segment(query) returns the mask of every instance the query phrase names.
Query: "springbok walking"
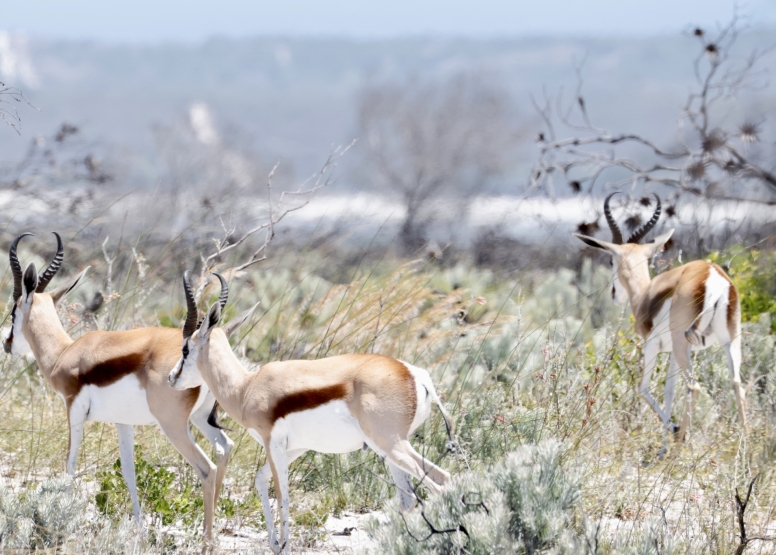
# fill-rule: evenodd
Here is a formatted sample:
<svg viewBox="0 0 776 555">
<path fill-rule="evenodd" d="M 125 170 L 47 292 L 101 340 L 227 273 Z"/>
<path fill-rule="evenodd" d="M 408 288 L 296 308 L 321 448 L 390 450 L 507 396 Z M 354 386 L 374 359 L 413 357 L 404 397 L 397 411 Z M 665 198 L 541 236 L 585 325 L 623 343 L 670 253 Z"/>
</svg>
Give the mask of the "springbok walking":
<svg viewBox="0 0 776 555">
<path fill-rule="evenodd" d="M 12 324 L 3 342 L 6 353 L 22 355 L 31 350 L 45 379 L 63 399 L 66 406 L 70 432 L 66 472 L 74 476 L 86 421 L 114 423 L 117 429 L 122 473 L 129 491 L 136 523 L 140 526 L 140 507 L 137 495 L 134 461 L 134 426 L 156 424 L 195 470 L 203 485 L 204 507 L 204 536 L 206 543 L 211 539 L 215 504 L 219 494 L 233 443 L 210 415 L 216 401 L 205 386 L 177 392 L 168 386 L 167 373 L 179 358 L 183 335 L 180 330 L 169 328 L 146 328 L 124 331 L 92 331 L 73 341 L 61 325 L 55 305 L 79 283 L 88 268 L 54 291 L 44 291 L 61 266 L 64 254 L 61 238 L 57 233 L 57 254 L 40 277 L 33 262 L 29 264 L 23 275 L 17 254 L 18 241 L 31 233 L 23 233 L 12 242 L 9 255 L 14 282 Z M 217 451 L 217 467 L 190 437 L 189 420 L 200 430 Z M 196 325 L 196 314 L 187 320 L 183 334 L 190 334 Z"/>
<path fill-rule="evenodd" d="M 415 499 L 410 476 L 420 480 L 433 492 L 439 492 L 450 478 L 449 474 L 417 453 L 409 442 L 409 437 L 429 416 L 433 403 L 439 407 L 452 442 L 452 421 L 440 402 L 427 371 L 386 356 L 359 354 L 351 354 L 310 361 L 299 360 L 267 363 L 256 373 L 248 373 L 233 354 L 228 338 L 248 317 L 255 307 L 218 329 L 222 305 L 215 302 L 195 333 L 184 336 L 181 356 L 169 374 L 170 386 L 180 390 L 207 385 L 228 414 L 248 431 L 266 450 L 267 462 L 257 473 L 255 483 L 261 497 L 271 548 L 274 553 L 287 552 L 289 545 L 289 502 L 288 465 L 310 449 L 324 453 L 346 453 L 368 446 L 387 460 L 403 506 L 410 509 Z M 270 473 L 274 480 L 279 506 L 281 526 L 279 540 L 270 507 L 268 488 Z M 185 287 L 190 316 L 197 312 L 189 287 Z"/>
<path fill-rule="evenodd" d="M 665 428 L 661 458 L 664 454 L 669 430 L 682 442 L 690 425 L 691 417 L 700 389 L 692 368 L 691 351 L 705 349 L 715 343 L 721 344 L 726 354 L 739 414 L 743 425 L 746 425 L 745 391 L 742 387 L 740 375 L 741 351 L 741 315 L 737 289 L 723 269 L 713 263 L 697 260 L 664 272 L 650 280 L 649 263 L 652 256 L 661 251 L 673 233 L 673 228 L 646 244 L 638 244 L 658 222 L 661 211 L 661 200 L 655 195 L 657 202 L 653 217 L 624 241 L 620 230 L 611 213 L 609 202 L 615 192 L 604 200 L 604 213 L 613 237 L 613 243 L 578 234 L 573 235 L 589 246 L 605 251 L 613 257 L 613 299 L 621 304 L 629 300 L 634 317 L 636 332 L 645 339 L 644 352 L 644 369 L 640 390 L 642 396 L 659 417 Z M 670 361 L 662 409 L 650 393 L 650 380 L 660 352 L 672 352 Z M 685 373 L 688 392 L 684 416 L 679 427 L 674 424 L 671 416 L 676 380 L 680 371 Z"/>
</svg>

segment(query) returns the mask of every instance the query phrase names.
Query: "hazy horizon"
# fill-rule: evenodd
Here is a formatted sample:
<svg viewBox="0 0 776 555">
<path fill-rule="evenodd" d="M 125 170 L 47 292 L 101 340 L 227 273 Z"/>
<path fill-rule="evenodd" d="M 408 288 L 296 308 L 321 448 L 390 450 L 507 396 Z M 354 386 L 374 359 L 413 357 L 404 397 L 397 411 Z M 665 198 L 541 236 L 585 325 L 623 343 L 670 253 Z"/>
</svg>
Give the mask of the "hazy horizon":
<svg viewBox="0 0 776 555">
<path fill-rule="evenodd" d="M 335 38 L 359 40 L 403 39 L 412 37 L 490 39 L 544 37 L 595 38 L 629 38 L 673 35 L 696 25 L 711 29 L 729 22 L 735 11 L 753 28 L 776 27 L 776 3 L 760 0 L 737 4 L 728 0 L 695 0 L 678 3 L 667 0 L 635 0 L 627 2 L 596 0 L 582 4 L 573 0 L 550 0 L 538 3 L 510 2 L 503 0 L 485 0 L 476 4 L 459 0 L 452 1 L 430 0 L 420 3 L 403 0 L 391 2 L 384 0 L 363 3 L 356 0 L 334 0 L 324 5 L 313 0 L 299 0 L 281 5 L 247 0 L 235 0 L 214 10 L 212 5 L 199 0 L 184 3 L 178 0 L 161 3 L 148 1 L 107 3 L 91 0 L 63 3 L 51 0 L 15 4 L 5 7 L 0 29 L 37 39 L 91 41 L 113 44 L 201 43 L 214 38 L 286 37 L 291 38 Z"/>
</svg>

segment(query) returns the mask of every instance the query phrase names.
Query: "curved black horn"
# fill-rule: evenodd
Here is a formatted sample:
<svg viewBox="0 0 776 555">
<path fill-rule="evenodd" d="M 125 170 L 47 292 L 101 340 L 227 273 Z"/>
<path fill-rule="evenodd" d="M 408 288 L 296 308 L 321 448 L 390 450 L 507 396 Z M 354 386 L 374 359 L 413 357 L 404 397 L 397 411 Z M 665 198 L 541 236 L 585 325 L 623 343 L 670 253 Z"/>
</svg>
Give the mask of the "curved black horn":
<svg viewBox="0 0 776 555">
<path fill-rule="evenodd" d="M 623 239 L 621 231 L 612 215 L 609 205 L 610 199 L 619 192 L 614 192 L 607 196 L 604 202 L 604 214 L 610 229 L 612 233 L 613 239 L 613 244 L 623 244 Z"/>
<path fill-rule="evenodd" d="M 218 301 L 222 310 L 225 306 L 227 302 L 228 296 L 228 285 L 226 280 L 221 274 L 214 272 L 213 274 L 219 279 L 221 286 L 221 291 Z M 196 327 L 199 329 L 207 315 L 207 313 L 199 322 Z"/>
<path fill-rule="evenodd" d="M 51 232 L 56 236 L 57 244 L 57 252 L 49 265 L 40 277 L 36 292 L 40 293 L 44 292 L 45 288 L 61 267 L 64 255 L 64 250 L 62 241 L 60 235 L 56 232 Z"/>
<path fill-rule="evenodd" d="M 223 310 L 227 302 L 229 292 L 227 282 L 225 278 L 219 273 L 213 273 L 219 280 L 221 284 L 221 292 L 219 296 L 219 303 L 222 310 Z"/>
<path fill-rule="evenodd" d="M 657 203 L 655 211 L 651 219 L 633 233 L 628 240 L 628 243 L 639 243 L 648 232 L 652 230 L 658 221 L 661 214 L 661 202 L 659 197 L 657 194 L 653 193 L 656 199 Z"/>
<path fill-rule="evenodd" d="M 187 307 L 187 313 L 185 322 L 183 328 L 183 337 L 186 338 L 191 336 L 197 328 L 197 306 L 191 286 L 190 281 L 190 271 L 185 271 L 183 277 L 183 284 Z"/>
<path fill-rule="evenodd" d="M 9 259 L 14 281 L 13 298 L 14 302 L 20 298 L 22 294 L 22 270 L 21 265 L 18 259 L 17 248 L 19 241 L 26 236 L 33 236 L 34 234 L 29 232 L 25 232 L 14 239 L 9 250 Z"/>
</svg>

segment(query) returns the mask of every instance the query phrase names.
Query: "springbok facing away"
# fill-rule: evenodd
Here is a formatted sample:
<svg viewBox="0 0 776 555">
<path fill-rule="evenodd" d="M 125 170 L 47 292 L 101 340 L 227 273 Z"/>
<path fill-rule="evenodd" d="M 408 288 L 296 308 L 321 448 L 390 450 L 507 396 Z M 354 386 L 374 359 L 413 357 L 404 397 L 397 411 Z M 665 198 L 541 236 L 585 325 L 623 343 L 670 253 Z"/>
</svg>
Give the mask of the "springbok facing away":
<svg viewBox="0 0 776 555">
<path fill-rule="evenodd" d="M 70 435 L 66 469 L 71 476 L 75 473 L 79 447 L 83 438 L 85 421 L 112 422 L 117 428 L 122 473 L 131 496 L 134 518 L 140 527 L 140 507 L 137 495 L 134 462 L 134 425 L 157 424 L 177 449 L 194 468 L 203 483 L 204 507 L 204 537 L 207 544 L 211 540 L 215 501 L 219 494 L 233 442 L 222 431 L 215 420 L 215 399 L 205 386 L 176 392 L 168 386 L 166 373 L 179 357 L 182 332 L 171 328 L 145 328 L 126 331 L 92 331 L 73 341 L 63 329 L 55 305 L 80 281 L 88 268 L 54 291 L 46 293 L 45 288 L 60 268 L 63 258 L 63 245 L 57 233 L 57 254 L 40 278 L 33 262 L 28 266 L 23 276 L 17 254 L 17 246 L 21 238 L 32 234 L 26 233 L 16 238 L 11 246 L 9 255 L 14 281 L 12 325 L 3 342 L 6 353 L 25 354 L 25 347 L 31 349 L 43 376 L 63 399 L 67 409 Z M 218 465 L 214 465 L 192 439 L 188 424 L 190 419 L 216 449 Z M 196 314 L 186 322 L 185 333 L 196 325 Z"/>
<path fill-rule="evenodd" d="M 222 328 L 215 328 L 221 316 L 221 304 L 215 303 L 196 332 L 184 338 L 181 357 L 169 375 L 170 386 L 181 390 L 206 384 L 214 394 L 219 404 L 265 448 L 268 462 L 257 472 L 255 484 L 261 498 L 272 551 L 276 553 L 286 552 L 289 545 L 289 510 L 288 465 L 310 449 L 324 453 L 346 453 L 368 446 L 387 459 L 404 508 L 411 508 L 415 500 L 410 476 L 423 481 L 433 493 L 440 491 L 450 478 L 449 474 L 417 453 L 409 442 L 409 437 L 429 416 L 433 402 L 440 408 L 452 443 L 452 421 L 439 400 L 428 372 L 392 358 L 378 355 L 352 354 L 308 361 L 270 362 L 254 373 L 248 373 L 232 352 L 228 338 L 248 317 L 255 307 L 235 318 Z M 268 485 L 270 472 L 274 480 L 281 518 L 280 541 L 276 531 L 269 501 Z M 187 290 L 188 305 L 193 307 L 193 299 Z"/>
<path fill-rule="evenodd" d="M 629 300 L 634 315 L 636 332 L 645 339 L 644 354 L 644 372 L 639 392 L 665 425 L 662 455 L 664 455 L 669 431 L 676 433 L 679 440 L 683 440 L 690 424 L 693 407 L 696 403 L 700 388 L 693 372 L 691 361 L 691 350 L 701 350 L 719 342 L 726 353 L 736 400 L 742 424 L 746 426 L 745 392 L 741 385 L 740 373 L 741 351 L 740 307 L 737 289 L 725 272 L 718 265 L 705 261 L 694 261 L 667 271 L 650 280 L 649 261 L 656 253 L 660 252 L 673 233 L 673 229 L 659 236 L 651 243 L 642 245 L 638 244 L 655 225 L 660 218 L 661 204 L 658 196 L 654 215 L 625 242 L 608 205 L 613 193 L 604 200 L 604 214 L 613 235 L 613 243 L 578 234 L 573 235 L 588 245 L 606 252 L 613 257 L 613 297 L 618 304 Z M 659 352 L 671 352 L 662 410 L 650 393 L 649 386 Z M 684 371 L 688 390 L 684 417 L 679 428 L 673 422 L 671 416 L 675 385 L 679 371 Z"/>
</svg>

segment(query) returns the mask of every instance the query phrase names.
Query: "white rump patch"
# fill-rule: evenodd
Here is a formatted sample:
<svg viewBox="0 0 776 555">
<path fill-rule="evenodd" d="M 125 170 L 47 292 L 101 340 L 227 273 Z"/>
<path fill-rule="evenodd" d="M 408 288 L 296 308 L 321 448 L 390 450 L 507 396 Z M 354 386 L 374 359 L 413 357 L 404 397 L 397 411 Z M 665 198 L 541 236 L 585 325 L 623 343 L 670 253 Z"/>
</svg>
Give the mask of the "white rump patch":
<svg viewBox="0 0 776 555">
<path fill-rule="evenodd" d="M 411 434 L 429 417 L 432 409 L 434 388 L 433 383 L 429 374 L 425 369 L 419 368 L 405 362 L 401 361 L 406 367 L 413 377 L 415 384 L 417 399 L 417 408 L 410 427 L 409 434 Z"/>
</svg>

